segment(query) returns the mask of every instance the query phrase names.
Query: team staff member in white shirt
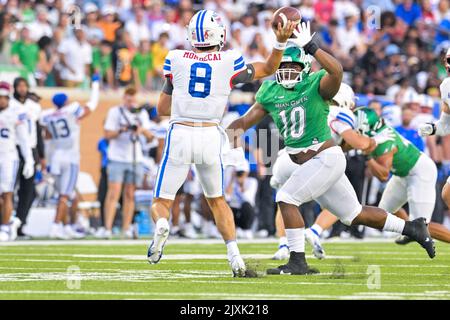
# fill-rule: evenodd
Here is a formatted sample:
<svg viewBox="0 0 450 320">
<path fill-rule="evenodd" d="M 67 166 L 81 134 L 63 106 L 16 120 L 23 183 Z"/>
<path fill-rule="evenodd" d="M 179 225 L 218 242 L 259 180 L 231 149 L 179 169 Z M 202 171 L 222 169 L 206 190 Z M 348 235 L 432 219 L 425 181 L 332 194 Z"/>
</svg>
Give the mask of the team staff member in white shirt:
<svg viewBox="0 0 450 320">
<path fill-rule="evenodd" d="M 34 162 L 29 144 L 29 139 L 25 122 L 26 118 L 26 114 L 20 113 L 18 109 L 10 107 L 10 87 L 8 83 L 4 82 L 0 82 L 0 200 L 1 215 L 0 232 L 0 241 L 10 241 L 15 239 L 17 226 L 16 221 L 11 222 L 11 218 L 13 209 L 13 193 L 19 162 L 18 153 L 16 147 L 17 140 L 21 152 L 25 160 L 25 164 L 22 173 L 27 178 L 31 177 L 34 172 Z"/>
<path fill-rule="evenodd" d="M 123 216 L 122 225 L 122 229 L 126 237 L 133 238 L 133 230 L 131 226 L 134 210 L 134 193 L 137 185 L 141 184 L 143 177 L 143 168 L 142 164 L 143 156 L 142 147 L 139 138 L 142 134 L 149 141 L 153 139 L 153 135 L 150 131 L 151 124 L 148 113 L 143 109 L 137 107 L 136 92 L 135 88 L 129 87 L 125 91 L 122 105 L 111 108 L 108 113 L 104 127 L 105 131 L 105 138 L 109 140 L 108 157 L 108 190 L 106 198 L 104 217 L 105 217 L 105 231 L 103 235 L 99 235 L 99 237 L 110 238 L 112 234 L 111 231 L 116 211 L 116 207 L 121 194 L 122 185 L 124 185 L 123 203 L 122 212 Z"/>
<path fill-rule="evenodd" d="M 14 80 L 13 88 L 14 88 L 13 98 L 9 101 L 12 108 L 17 108 L 22 113 L 26 114 L 27 118 L 25 122 L 35 164 L 41 162 L 45 171 L 45 165 L 43 161 L 44 157 L 44 145 L 41 132 L 41 128 L 39 124 L 39 120 L 41 112 L 41 106 L 30 97 L 29 85 L 26 79 L 21 77 L 19 77 Z M 26 179 L 23 174 L 20 173 L 24 165 L 24 158 L 18 147 L 20 159 L 18 181 L 19 179 L 18 200 L 18 207 L 17 205 L 16 215 L 22 223 L 21 227 L 25 224 L 27 216 L 36 195 L 34 180 L 34 175 Z M 18 234 L 20 235 L 24 235 L 19 227 Z"/>
<path fill-rule="evenodd" d="M 92 62 L 92 47 L 86 40 L 85 30 L 81 28 L 74 30 L 75 37 L 72 37 L 61 42 L 60 47 L 59 45 L 58 50 L 61 66 L 62 64 L 61 74 L 61 78 L 64 82 L 64 86 L 69 87 L 75 87 L 80 85 L 87 77 L 90 72 L 90 65 Z"/>
</svg>

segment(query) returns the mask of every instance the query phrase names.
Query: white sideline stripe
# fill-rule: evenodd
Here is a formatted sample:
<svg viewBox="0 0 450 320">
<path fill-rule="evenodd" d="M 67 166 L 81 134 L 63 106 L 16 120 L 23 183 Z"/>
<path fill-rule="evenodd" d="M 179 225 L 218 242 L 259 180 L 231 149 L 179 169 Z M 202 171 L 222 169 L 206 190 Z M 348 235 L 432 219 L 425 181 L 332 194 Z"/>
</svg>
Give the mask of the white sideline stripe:
<svg viewBox="0 0 450 320">
<path fill-rule="evenodd" d="M 56 291 L 44 290 L 0 290 L 0 294 L 32 294 L 46 295 L 50 294 L 73 295 L 101 295 L 124 296 L 138 296 L 142 297 L 149 296 L 156 297 L 161 296 L 168 297 L 173 299 L 180 296 L 211 297 L 230 299 L 240 298 L 251 299 L 334 299 L 404 299 L 410 297 L 418 299 L 429 299 L 431 296 L 422 294 L 412 295 L 402 293 L 388 292 L 376 294 L 370 293 L 372 292 L 352 295 L 327 295 L 307 294 L 303 295 L 287 294 L 269 294 L 247 293 L 208 293 L 186 292 L 122 292 L 100 291 L 94 291 L 60 290 Z M 440 297 L 447 299 L 448 295 L 437 294 L 432 296 L 433 300 Z"/>
<path fill-rule="evenodd" d="M 60 245 L 105 245 L 109 246 L 114 245 L 144 245 L 148 246 L 151 240 L 150 239 L 132 240 L 103 240 L 97 239 L 99 240 L 19 240 L 12 242 L 4 242 L 0 243 L 0 247 L 5 246 L 30 246 L 37 245 L 35 246 Z M 326 239 L 321 242 L 326 243 L 359 243 L 363 244 L 374 243 L 392 243 L 394 239 L 384 238 L 367 238 L 362 240 L 346 239 Z M 224 244 L 224 241 L 220 239 L 183 239 L 169 238 L 168 244 Z M 269 243 L 278 244 L 278 239 L 272 237 L 270 238 L 245 240 L 247 239 L 238 239 L 238 244 L 264 244 Z"/>
</svg>

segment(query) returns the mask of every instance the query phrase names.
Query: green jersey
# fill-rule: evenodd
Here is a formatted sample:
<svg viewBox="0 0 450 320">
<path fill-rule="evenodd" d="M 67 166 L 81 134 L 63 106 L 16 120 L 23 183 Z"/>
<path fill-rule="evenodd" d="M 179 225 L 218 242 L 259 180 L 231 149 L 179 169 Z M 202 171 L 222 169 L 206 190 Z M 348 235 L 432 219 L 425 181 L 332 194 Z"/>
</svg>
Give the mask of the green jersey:
<svg viewBox="0 0 450 320">
<path fill-rule="evenodd" d="M 391 151 L 396 147 L 397 151 L 393 157 L 392 168 L 391 170 L 392 174 L 402 177 L 407 176 L 412 168 L 414 167 L 418 160 L 421 154 L 421 151 L 397 132 L 395 129 L 391 128 L 391 129 L 395 134 L 395 141 L 387 141 L 377 146 L 377 148 L 372 152 L 372 156 L 375 158 L 379 157 Z M 388 126 L 384 126 L 376 131 L 379 132 Z"/>
<path fill-rule="evenodd" d="M 11 48 L 11 54 L 18 56 L 21 63 L 23 64 L 27 71 L 32 73 L 35 71 L 39 58 L 39 46 L 35 43 L 31 43 L 27 44 L 27 43 L 20 41 L 16 41 L 18 42 L 14 42 Z"/>
<path fill-rule="evenodd" d="M 111 54 L 103 54 L 99 48 L 95 47 L 94 47 L 92 51 L 92 65 L 95 70 L 95 71 L 99 72 L 102 77 L 106 77 L 107 70 L 112 68 L 112 59 Z"/>
<path fill-rule="evenodd" d="M 145 86 L 147 81 L 148 75 L 149 72 L 153 70 L 153 57 L 151 53 L 147 53 L 143 54 L 144 53 L 137 52 L 134 57 L 132 61 L 132 67 L 138 71 L 139 79 L 141 84 Z"/>
<path fill-rule="evenodd" d="M 329 110 L 329 106 L 325 100 L 320 96 L 319 91 L 320 81 L 326 73 L 325 69 L 311 74 L 302 81 L 295 85 L 294 89 L 287 89 L 273 81 L 265 81 L 256 94 L 256 100 L 272 117 L 287 147 L 295 149 L 309 147 L 325 141 L 331 139 L 331 135 L 327 120 Z"/>
</svg>

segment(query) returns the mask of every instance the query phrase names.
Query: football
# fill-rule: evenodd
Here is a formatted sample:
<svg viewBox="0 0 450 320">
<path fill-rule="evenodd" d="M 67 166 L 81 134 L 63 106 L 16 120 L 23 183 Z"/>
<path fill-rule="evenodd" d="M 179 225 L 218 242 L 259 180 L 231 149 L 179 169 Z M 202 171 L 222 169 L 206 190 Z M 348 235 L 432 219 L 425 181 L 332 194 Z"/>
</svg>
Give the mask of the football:
<svg viewBox="0 0 450 320">
<path fill-rule="evenodd" d="M 288 20 L 300 23 L 301 19 L 301 15 L 299 10 L 293 7 L 282 7 L 275 12 L 273 16 L 272 23 L 272 27 L 276 30 L 279 22 L 280 23 L 283 28 L 286 24 Z"/>
</svg>

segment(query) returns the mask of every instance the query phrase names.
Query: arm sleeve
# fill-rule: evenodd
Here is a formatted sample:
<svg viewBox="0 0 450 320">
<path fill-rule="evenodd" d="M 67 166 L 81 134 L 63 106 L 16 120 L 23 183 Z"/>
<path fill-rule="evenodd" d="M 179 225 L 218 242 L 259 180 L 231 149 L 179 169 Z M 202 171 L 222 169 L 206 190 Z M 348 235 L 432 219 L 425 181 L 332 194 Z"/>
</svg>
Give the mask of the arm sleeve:
<svg viewBox="0 0 450 320">
<path fill-rule="evenodd" d="M 173 85 L 171 80 L 170 77 L 166 77 L 163 85 L 162 92 L 166 93 L 168 95 L 172 95 L 173 89 Z"/>
<path fill-rule="evenodd" d="M 89 109 L 93 112 L 97 107 L 99 100 L 99 89 L 100 83 L 99 85 L 99 80 L 94 80 L 96 81 L 92 81 L 91 88 L 90 100 L 86 104 Z"/>
<path fill-rule="evenodd" d="M 234 75 L 231 80 L 232 85 L 235 85 L 241 83 L 247 83 L 253 81 L 254 77 L 254 68 L 252 64 L 248 64 L 250 65 L 247 65 L 247 68 Z"/>
</svg>

